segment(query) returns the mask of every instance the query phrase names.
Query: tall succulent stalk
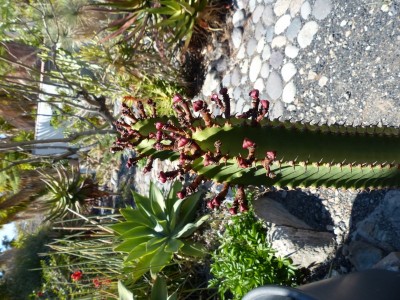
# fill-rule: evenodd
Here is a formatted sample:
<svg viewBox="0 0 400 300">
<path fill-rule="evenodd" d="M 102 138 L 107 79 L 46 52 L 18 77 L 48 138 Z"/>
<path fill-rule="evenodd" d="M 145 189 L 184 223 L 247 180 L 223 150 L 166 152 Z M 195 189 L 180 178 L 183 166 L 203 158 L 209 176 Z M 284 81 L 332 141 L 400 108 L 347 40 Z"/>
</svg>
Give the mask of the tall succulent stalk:
<svg viewBox="0 0 400 300">
<path fill-rule="evenodd" d="M 177 195 L 183 197 L 194 192 L 199 184 L 206 180 L 242 187 L 248 185 L 262 185 L 268 187 L 326 187 L 352 189 L 398 187 L 400 183 L 400 129 L 395 127 L 328 125 L 314 125 L 307 123 L 272 120 L 267 119 L 269 101 L 260 99 L 258 90 L 250 91 L 251 108 L 241 115 L 231 116 L 227 91 L 224 87 L 219 95 L 215 94 L 210 98 L 219 108 L 223 115 L 212 116 L 205 101 L 199 100 L 192 103 L 177 95 L 173 99 L 176 118 L 153 117 L 144 117 L 125 105 L 123 115 L 116 125 L 122 136 L 114 143 L 113 151 L 129 148 L 134 149 L 142 157 L 152 157 L 145 169 L 151 169 L 152 160 L 159 159 L 179 160 L 179 166 L 177 170 L 161 177 L 163 182 L 181 177 L 185 173 L 197 173 L 199 177 Z M 245 196 L 239 194 L 235 199 L 233 214 L 238 210 L 247 210 Z M 219 199 L 208 207 L 219 206 Z M 200 116 L 195 118 L 192 110 Z M 144 109 L 136 107 L 138 113 Z"/>
</svg>

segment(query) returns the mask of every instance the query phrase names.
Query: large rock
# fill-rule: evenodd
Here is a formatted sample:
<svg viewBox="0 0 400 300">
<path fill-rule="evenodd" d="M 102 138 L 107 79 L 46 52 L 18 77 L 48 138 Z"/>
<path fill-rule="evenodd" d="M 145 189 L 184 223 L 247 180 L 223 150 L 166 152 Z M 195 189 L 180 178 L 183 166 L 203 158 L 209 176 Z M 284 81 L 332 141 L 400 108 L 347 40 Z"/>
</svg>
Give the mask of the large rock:
<svg viewBox="0 0 400 300">
<path fill-rule="evenodd" d="M 356 227 L 356 230 L 353 234 L 354 239 L 362 239 L 388 252 L 396 251 L 400 251 L 400 191 L 389 191 L 385 196 L 381 204 L 364 220 L 358 223 Z"/>
<path fill-rule="evenodd" d="M 293 261 L 293 263 L 302 267 L 307 267 L 314 263 L 318 264 L 324 262 L 331 257 L 334 252 L 334 236 L 332 233 L 315 231 L 303 221 L 290 214 L 282 205 L 274 200 L 267 198 L 262 198 L 253 202 L 255 212 L 258 217 L 271 224 L 268 233 L 268 237 L 271 243 L 272 248 L 276 250 L 278 256 L 289 256 Z"/>
<path fill-rule="evenodd" d="M 400 270 L 400 252 L 392 252 L 389 254 L 372 267 L 378 269 L 383 269 L 391 271 L 399 272 Z"/>
</svg>

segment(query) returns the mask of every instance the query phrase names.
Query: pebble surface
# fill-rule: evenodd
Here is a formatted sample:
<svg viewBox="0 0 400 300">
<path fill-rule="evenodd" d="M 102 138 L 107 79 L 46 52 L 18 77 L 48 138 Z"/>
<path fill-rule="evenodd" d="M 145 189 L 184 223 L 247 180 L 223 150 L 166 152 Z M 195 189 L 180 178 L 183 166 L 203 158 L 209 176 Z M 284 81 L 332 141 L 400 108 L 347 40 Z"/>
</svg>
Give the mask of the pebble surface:
<svg viewBox="0 0 400 300">
<path fill-rule="evenodd" d="M 233 102 L 232 109 L 234 113 L 241 113 L 249 108 L 251 102 L 248 92 L 254 88 L 260 89 L 261 99 L 268 99 L 271 103 L 268 118 L 273 119 L 277 118 L 318 122 L 361 125 L 380 124 L 400 127 L 400 58 L 399 54 L 400 42 L 400 2 L 396 0 L 380 2 L 333 0 L 236 0 L 230 22 L 230 53 L 226 54 L 227 67 L 213 80 L 227 87 Z M 354 200 L 362 195 L 363 203 L 374 202 L 373 194 L 339 190 L 330 190 L 322 189 L 304 189 L 299 192 L 310 196 L 319 196 L 321 202 L 320 207 L 332 218 L 331 223 L 320 229 L 335 233 L 337 249 L 349 242 L 353 222 L 358 221 L 354 216 L 370 213 L 368 205 L 354 206 Z M 321 213 L 307 210 L 301 217 L 318 222 Z M 335 265 L 336 271 L 344 274 L 347 267 Z M 202 92 L 197 97 L 209 101 L 209 97 Z"/>
</svg>

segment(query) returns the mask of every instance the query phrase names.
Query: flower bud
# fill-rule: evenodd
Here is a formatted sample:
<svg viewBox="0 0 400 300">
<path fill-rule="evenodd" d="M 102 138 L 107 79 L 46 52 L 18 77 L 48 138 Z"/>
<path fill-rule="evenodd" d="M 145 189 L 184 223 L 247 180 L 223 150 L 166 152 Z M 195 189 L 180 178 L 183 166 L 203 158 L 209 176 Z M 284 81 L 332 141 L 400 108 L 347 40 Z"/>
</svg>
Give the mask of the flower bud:
<svg viewBox="0 0 400 300">
<path fill-rule="evenodd" d="M 255 145 L 255 143 L 249 139 L 248 138 L 244 138 L 243 143 L 242 145 L 243 149 L 247 149 L 251 147 L 254 147 Z"/>
<path fill-rule="evenodd" d="M 200 100 L 196 100 L 198 101 L 193 102 L 193 109 L 196 113 L 197 112 L 203 109 L 204 107 L 204 101 Z"/>
<path fill-rule="evenodd" d="M 236 207 L 232 207 L 229 209 L 229 213 L 232 215 L 236 215 L 237 213 L 237 208 Z"/>
<path fill-rule="evenodd" d="M 268 160 L 273 161 L 276 157 L 276 151 L 267 151 L 266 154 L 266 158 L 267 156 Z"/>
<path fill-rule="evenodd" d="M 183 97 L 179 94 L 178 93 L 174 95 L 173 99 L 173 103 L 177 103 L 183 101 Z"/>
<path fill-rule="evenodd" d="M 259 91 L 258 89 L 254 89 L 250 91 L 249 96 L 253 99 L 257 99 L 259 96 Z"/>
<path fill-rule="evenodd" d="M 162 130 L 163 126 L 164 126 L 163 123 L 159 122 L 157 122 L 156 121 L 155 126 L 158 131 L 161 130 Z"/>
<path fill-rule="evenodd" d="M 179 139 L 178 142 L 177 146 L 180 148 L 186 146 L 184 145 L 188 144 L 189 140 L 187 138 L 183 137 Z"/>
<path fill-rule="evenodd" d="M 186 197 L 186 190 L 184 189 L 182 190 L 177 193 L 177 197 L 180 199 L 182 199 Z"/>
<path fill-rule="evenodd" d="M 167 177 L 165 173 L 162 171 L 160 171 L 158 178 L 161 183 L 165 183 L 167 181 Z"/>
</svg>

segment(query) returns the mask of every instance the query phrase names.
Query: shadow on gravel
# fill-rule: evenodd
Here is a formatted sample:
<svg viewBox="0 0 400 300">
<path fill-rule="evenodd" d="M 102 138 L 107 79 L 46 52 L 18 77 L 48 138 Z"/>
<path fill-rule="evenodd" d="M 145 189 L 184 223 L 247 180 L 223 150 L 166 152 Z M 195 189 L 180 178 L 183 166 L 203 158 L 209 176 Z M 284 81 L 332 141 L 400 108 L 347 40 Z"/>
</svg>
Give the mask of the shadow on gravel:
<svg viewBox="0 0 400 300">
<path fill-rule="evenodd" d="M 314 269 L 313 273 L 308 280 L 309 282 L 316 281 L 336 275 L 350 273 L 356 271 L 348 256 L 349 252 L 348 246 L 354 239 L 355 232 L 357 229 L 357 224 L 367 218 L 382 202 L 388 190 L 375 190 L 369 192 L 367 191 L 359 193 L 355 198 L 352 205 L 352 209 L 349 222 L 349 230 L 346 234 L 346 239 L 340 243 L 339 247 L 336 250 L 334 257 L 324 262 Z"/>
<path fill-rule="evenodd" d="M 290 213 L 303 221 L 312 228 L 317 231 L 328 231 L 326 226 L 333 226 L 333 221 L 331 217 L 329 212 L 322 203 L 322 200 L 318 197 L 314 195 L 307 194 L 299 190 L 290 190 L 292 191 L 280 190 L 282 191 L 269 192 L 266 196 L 282 204 Z"/>
</svg>

